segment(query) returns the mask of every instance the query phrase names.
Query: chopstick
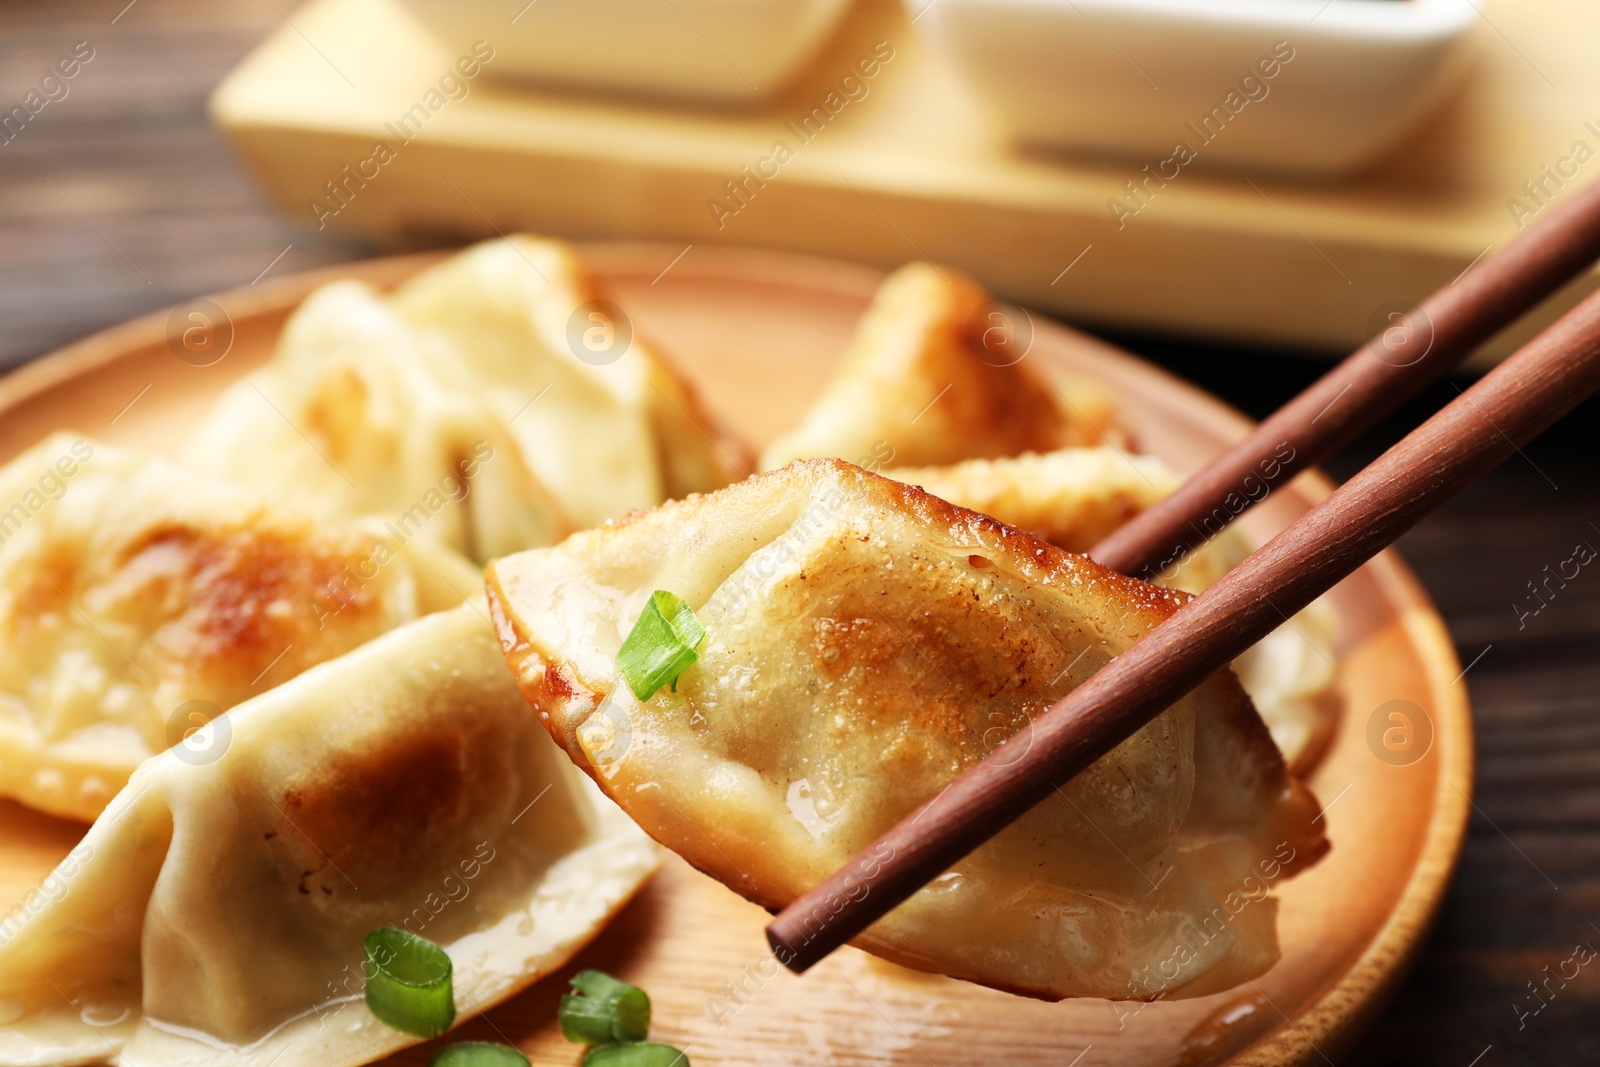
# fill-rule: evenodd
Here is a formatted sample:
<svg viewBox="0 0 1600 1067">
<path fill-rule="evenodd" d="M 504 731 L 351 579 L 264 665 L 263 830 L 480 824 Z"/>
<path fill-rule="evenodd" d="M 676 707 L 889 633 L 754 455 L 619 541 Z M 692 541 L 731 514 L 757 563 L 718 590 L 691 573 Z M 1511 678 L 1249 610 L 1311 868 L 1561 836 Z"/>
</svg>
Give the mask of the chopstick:
<svg viewBox="0 0 1600 1067">
<path fill-rule="evenodd" d="M 804 971 L 996 834 L 1291 616 L 1359 567 L 1435 508 L 1509 456 L 1600 387 L 1600 298 L 1591 296 L 1205 591 L 1031 722 L 1031 742 L 1019 759 L 1010 745 L 966 770 L 941 794 L 918 808 L 828 878 L 782 910 L 766 930 L 777 959 L 796 972 Z"/>
<path fill-rule="evenodd" d="M 1094 546 L 1088 555 L 1113 570 L 1151 578 L 1200 545 L 1273 490 L 1349 442 L 1439 378 L 1481 344 L 1600 257 L 1600 180 L 1586 185 L 1497 252 L 1488 255 L 1355 352 L 1194 475 L 1173 494 L 1138 515 Z"/>
</svg>

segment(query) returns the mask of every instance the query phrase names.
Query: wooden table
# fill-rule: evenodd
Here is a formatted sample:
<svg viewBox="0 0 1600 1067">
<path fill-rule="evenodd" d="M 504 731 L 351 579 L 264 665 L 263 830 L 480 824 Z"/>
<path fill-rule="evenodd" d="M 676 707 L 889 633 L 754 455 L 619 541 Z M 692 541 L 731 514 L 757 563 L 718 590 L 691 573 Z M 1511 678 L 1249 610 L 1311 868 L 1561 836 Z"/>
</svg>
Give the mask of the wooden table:
<svg viewBox="0 0 1600 1067">
<path fill-rule="evenodd" d="M 1514 605 L 1527 605 L 1527 585 L 1570 556 L 1575 543 L 1600 543 L 1600 405 L 1589 405 L 1401 541 L 1401 549 L 1433 593 L 1455 636 L 1476 707 L 1481 749 L 1475 816 L 1459 876 L 1422 962 L 1396 1004 L 1348 1063 L 1438 1064 L 1452 1067 L 1600 1062 L 1600 981 L 1588 966 L 1540 1006 L 1530 992 L 1584 941 L 1600 949 L 1600 575 L 1583 571 L 1540 612 L 1519 622 Z M 0 154 L 0 365 L 13 365 L 114 322 L 204 292 L 248 283 L 259 276 L 362 256 L 373 248 L 305 229 L 271 211 L 205 120 L 209 89 L 261 38 L 294 14 L 286 0 L 106 0 L 0 6 L 0 102 L 8 111 L 52 64 L 85 40 L 95 49 L 64 99 L 49 104 Z M 1131 337 L 1113 339 L 1163 363 L 1260 416 L 1317 374 L 1321 365 L 1286 353 L 1245 353 Z M 1424 414 L 1456 394 L 1448 383 L 1328 466 L 1336 477 L 1353 472 Z"/>
</svg>

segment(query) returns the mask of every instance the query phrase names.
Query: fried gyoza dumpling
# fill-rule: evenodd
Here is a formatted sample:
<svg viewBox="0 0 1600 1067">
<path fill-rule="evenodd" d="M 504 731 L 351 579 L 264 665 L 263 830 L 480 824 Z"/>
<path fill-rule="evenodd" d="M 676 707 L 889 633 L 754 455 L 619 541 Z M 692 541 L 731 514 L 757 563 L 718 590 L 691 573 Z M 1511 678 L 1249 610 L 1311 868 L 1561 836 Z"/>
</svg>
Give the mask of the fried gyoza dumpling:
<svg viewBox="0 0 1600 1067">
<path fill-rule="evenodd" d="M 1019 531 L 839 461 L 809 461 L 491 564 L 486 576 L 498 632 L 522 691 L 570 756 L 652 835 L 740 893 L 773 910 L 784 906 L 1001 743 L 1026 745 L 1031 719 L 1168 616 L 1186 596 L 1114 574 Z M 856 944 L 899 963 L 1047 998 L 1185 996 L 1217 991 L 1261 972 L 1276 959 L 1275 910 L 1263 887 L 1315 860 L 1324 850 L 1313 797 L 1293 781 L 1235 678 L 1224 670 L 864 934 Z M 695 663 L 643 701 L 619 672 L 617 652 L 656 589 L 674 593 L 695 611 L 706 632 Z"/>
<path fill-rule="evenodd" d="M 890 468 L 882 472 L 888 477 L 920 487 L 936 497 L 992 517 L 1036 535 L 1066 550 L 1081 553 L 1178 487 L 1178 477 L 1159 459 L 1105 448 L 1075 448 L 996 459 L 975 459 L 947 466 Z"/>
<path fill-rule="evenodd" d="M 340 280 L 315 291 L 286 323 L 275 357 L 260 374 L 235 384 L 220 400 L 186 452 L 186 461 L 204 473 L 222 477 L 328 516 L 373 516 L 391 524 L 396 537 L 431 539 L 477 561 L 524 548 L 555 543 L 572 528 L 556 499 L 525 466 L 509 427 L 460 369 L 449 340 L 412 328 L 364 283 Z"/>
<path fill-rule="evenodd" d="M 479 587 L 474 566 L 424 541 L 401 546 L 385 535 L 350 523 L 330 523 L 267 505 L 246 491 L 99 443 L 58 433 L 0 468 L 0 499 L 18 502 L 0 518 L 0 793 L 59 816 L 92 820 L 126 781 L 136 766 L 231 706 L 426 612 L 454 606 Z"/>
<path fill-rule="evenodd" d="M 887 450 L 896 466 L 944 465 L 966 460 L 1120 441 L 1101 393 L 1088 386 L 1072 397 L 1036 373 L 1012 347 L 1027 343 L 990 323 L 996 311 L 988 294 L 971 278 L 950 268 L 914 263 L 898 269 L 881 285 L 834 374 L 800 426 L 771 444 L 761 456 L 761 469 L 770 471 L 798 458 L 834 457 L 860 463 Z"/>
<path fill-rule="evenodd" d="M 893 467 L 881 472 L 887 477 L 920 487 L 937 497 L 1024 530 L 1071 552 L 1084 553 L 1135 515 L 1172 493 L 1181 483 L 1177 475 L 1161 460 L 1108 447 L 1071 449 L 929 467 Z M 1235 526 L 1228 528 L 1155 578 L 1156 584 L 1193 593 L 1204 591 L 1250 552 Z"/>
<path fill-rule="evenodd" d="M 569 245 L 557 241 L 518 236 L 482 243 L 424 272 L 398 288 L 392 299 L 395 310 L 412 322 L 452 337 L 465 367 L 486 386 L 492 400 L 521 443 L 524 459 L 582 527 L 666 500 L 716 488 L 743 477 L 751 465 L 743 447 L 718 428 L 692 392 L 637 333 L 624 312 L 601 298 Z"/>
<path fill-rule="evenodd" d="M 1181 481 L 1161 460 L 1110 448 L 1076 449 L 992 460 L 974 460 L 945 467 L 891 468 L 885 475 L 918 486 L 937 497 L 1033 533 L 1068 551 L 1085 552 L 1137 513 L 1173 492 Z M 1313 764 L 1330 739 L 1339 704 L 1333 691 L 1335 654 L 1330 611 L 1316 602 L 1244 654 L 1234 663 L 1240 679 L 1292 769 L 1300 772 Z M 1250 553 L 1250 546 L 1236 525 L 1225 530 L 1156 579 L 1159 584 L 1193 593 L 1202 592 Z"/>
<path fill-rule="evenodd" d="M 362 1002 L 365 935 L 394 925 L 442 946 L 452 959 L 458 1022 L 489 1008 L 566 962 L 641 885 L 659 862 L 655 846 L 575 771 L 529 714 L 511 681 L 481 606 L 470 604 L 411 623 L 239 706 L 207 728 L 210 763 L 175 748 L 144 764 L 79 846 L 0 939 L 0 1002 L 12 1009 L 0 1034 L 0 1065 L 40 1067 L 105 1061 L 129 1067 L 179 1063 L 197 1067 L 263 1067 L 276 1063 L 350 1067 L 419 1041 L 380 1023 Z"/>
</svg>

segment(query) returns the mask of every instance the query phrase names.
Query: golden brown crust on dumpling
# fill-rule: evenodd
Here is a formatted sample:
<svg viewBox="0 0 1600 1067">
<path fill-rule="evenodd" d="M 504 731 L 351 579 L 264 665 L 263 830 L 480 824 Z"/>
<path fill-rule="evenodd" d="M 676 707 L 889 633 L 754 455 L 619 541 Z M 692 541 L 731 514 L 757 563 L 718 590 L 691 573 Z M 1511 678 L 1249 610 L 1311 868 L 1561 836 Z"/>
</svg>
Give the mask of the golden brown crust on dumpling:
<svg viewBox="0 0 1600 1067">
<path fill-rule="evenodd" d="M 1085 552 L 1131 517 L 1168 495 L 1180 484 L 1177 475 L 1155 457 L 1133 455 L 1116 448 L 1095 448 L 965 462 L 943 467 L 891 468 L 884 475 L 921 486 L 940 497 L 1027 530 L 1069 551 Z M 1332 622 L 1324 606 L 1313 605 L 1239 658 L 1233 666 L 1294 772 L 1303 774 L 1316 764 L 1332 735 L 1338 712 Z M 1194 593 L 1202 592 L 1250 553 L 1251 547 L 1237 527 L 1232 526 L 1156 578 L 1157 584 Z"/>
<path fill-rule="evenodd" d="M 561 968 L 635 893 L 659 863 L 657 848 L 577 772 L 526 712 L 478 604 L 417 619 L 231 710 L 214 729 L 229 739 L 202 768 L 169 751 L 145 762 L 81 845 L 0 931 L 0 1003 L 14 1008 L 0 1032 L 0 1063 L 56 1067 L 98 1062 L 254 1067 L 290 1062 L 357 1067 L 422 1040 L 380 1023 L 363 1001 L 363 942 L 370 931 L 391 925 L 428 939 L 450 954 L 458 1024 Z"/>
<path fill-rule="evenodd" d="M 383 891 L 412 877 L 433 858 L 463 846 L 462 819 L 473 791 L 501 789 L 502 769 L 484 760 L 472 765 L 467 725 L 479 710 L 470 704 L 462 704 L 450 721 L 423 723 L 411 730 L 381 739 L 359 752 L 339 753 L 314 772 L 293 777 L 274 801 L 281 816 L 271 833 L 303 875 L 297 889 L 306 896 L 316 891 L 331 896 L 343 891 L 341 869 L 366 883 L 369 891 Z M 340 842 L 336 857 L 324 856 L 316 842 Z"/>
<path fill-rule="evenodd" d="M 61 493 L 0 545 L 0 792 L 63 817 L 94 818 L 139 762 L 177 742 L 219 712 L 425 612 L 456 603 L 472 589 L 473 571 L 465 562 L 434 550 L 398 546 L 353 524 L 320 521 L 264 504 L 243 490 L 206 481 L 157 461 L 58 434 L 0 469 L 0 493 L 26 483 L 61 456 L 84 456 Z"/>
<path fill-rule="evenodd" d="M 882 284 L 833 376 L 801 425 L 769 446 L 760 459 L 762 470 L 776 469 L 796 458 L 838 457 L 857 462 L 889 448 L 894 465 L 924 466 L 1106 443 L 1085 405 L 1104 415 L 1098 392 L 1078 405 L 1021 356 L 984 344 L 991 298 L 975 281 L 953 268 L 914 263 L 899 269 Z"/>
<path fill-rule="evenodd" d="M 522 692 L 567 753 L 652 835 L 752 901 L 779 909 L 997 746 L 1025 743 L 1030 720 L 1184 603 L 1188 596 L 1116 574 L 1002 523 L 836 460 L 807 461 L 573 537 L 560 546 L 494 561 L 486 576 L 497 633 Z M 1315 858 L 1322 837 L 1238 684 L 1222 671 L 863 936 L 859 946 L 907 965 L 1043 996 L 1150 997 L 1139 970 L 1191 923 L 1203 922 L 1247 867 Z M 671 589 L 695 609 L 708 635 L 675 686 L 640 702 L 620 677 L 616 652 L 653 589 Z M 1258 974 L 1276 959 L 1271 903 L 1262 899 L 1188 955 L 1165 995 L 1181 996 Z"/>
<path fill-rule="evenodd" d="M 1160 461 L 1107 447 L 1068 449 L 992 459 L 975 459 L 941 467 L 892 467 L 882 472 L 885 476 L 922 487 L 931 494 L 1025 530 L 1071 552 L 1085 552 L 1132 517 L 1169 494 L 1177 486 L 1177 477 Z"/>
<path fill-rule="evenodd" d="M 312 635 L 326 628 L 311 610 L 284 610 L 288 605 L 313 605 L 331 589 L 340 589 L 338 624 L 366 630 L 380 624 L 388 608 L 376 588 L 342 586 L 346 570 L 371 551 L 371 540 L 352 529 L 305 524 L 297 530 L 257 519 L 257 523 L 208 528 L 174 522 L 146 531 L 122 551 L 120 564 L 101 588 L 152 629 L 150 658 L 189 670 L 222 686 L 253 682 L 279 654 L 284 678 L 317 661 Z M 61 590 L 74 598 L 84 593 L 71 576 Z"/>
</svg>

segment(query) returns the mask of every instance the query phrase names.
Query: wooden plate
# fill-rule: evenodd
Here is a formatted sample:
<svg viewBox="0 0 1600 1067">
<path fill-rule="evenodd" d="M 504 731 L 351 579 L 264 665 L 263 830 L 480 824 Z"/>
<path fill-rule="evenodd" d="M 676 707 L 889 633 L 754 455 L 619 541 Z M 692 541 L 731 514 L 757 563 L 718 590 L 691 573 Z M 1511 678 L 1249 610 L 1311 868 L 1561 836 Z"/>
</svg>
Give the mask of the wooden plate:
<svg viewBox="0 0 1600 1067">
<path fill-rule="evenodd" d="M 1323 800 L 1333 851 L 1316 869 L 1280 886 L 1282 961 L 1267 975 L 1229 994 L 1181 1003 L 1036 1002 L 904 970 L 847 948 L 801 979 L 778 970 L 761 937 L 765 913 L 675 859 L 577 962 L 614 971 L 652 992 L 658 1038 L 689 1050 L 695 1064 L 872 1064 L 1163 1065 L 1214 1062 L 1285 1065 L 1330 1061 L 1371 1021 L 1402 978 L 1439 903 L 1464 836 L 1473 773 L 1469 713 L 1451 643 L 1429 600 L 1397 556 L 1386 552 L 1329 594 L 1337 612 L 1343 721 L 1311 784 Z M 695 249 L 676 262 L 677 247 L 585 245 L 583 254 L 639 328 L 690 371 L 714 407 L 758 445 L 795 422 L 816 391 L 881 276 L 874 270 L 783 254 Z M 30 365 L 0 383 L 0 462 L 57 428 L 174 455 L 201 411 L 229 382 L 267 358 L 285 317 L 311 289 L 335 277 L 356 276 L 384 286 L 405 278 L 433 256 L 383 259 L 299 275 L 197 301 L 114 328 Z M 1099 379 L 1116 392 L 1143 447 L 1187 471 L 1246 428 L 1246 420 L 1214 399 L 1131 356 L 1036 316 L 1031 359 Z M 77 841 L 83 828 L 0 802 L 0 903 L 21 899 Z M 579 1050 L 561 1040 L 553 1022 L 562 984 L 551 979 L 464 1027 L 456 1037 L 515 1040 L 539 1063 L 576 1064 Z M 1320 475 L 1306 475 L 1272 495 L 1248 520 L 1253 535 L 1267 536 L 1330 490 Z M 209 354 L 197 356 L 172 337 L 213 323 Z M 395 1062 L 426 1063 L 431 1045 L 398 1055 Z"/>
</svg>

